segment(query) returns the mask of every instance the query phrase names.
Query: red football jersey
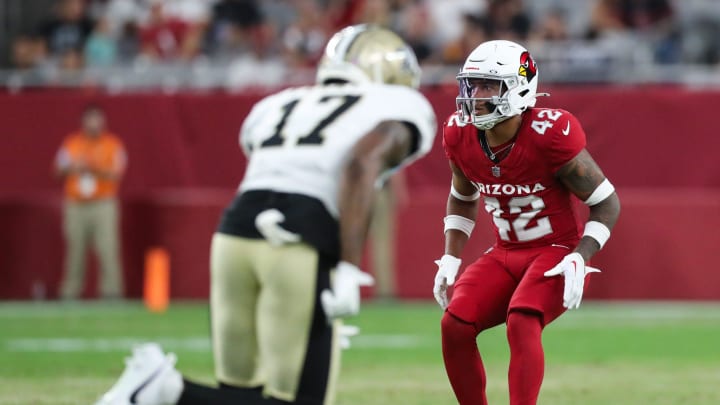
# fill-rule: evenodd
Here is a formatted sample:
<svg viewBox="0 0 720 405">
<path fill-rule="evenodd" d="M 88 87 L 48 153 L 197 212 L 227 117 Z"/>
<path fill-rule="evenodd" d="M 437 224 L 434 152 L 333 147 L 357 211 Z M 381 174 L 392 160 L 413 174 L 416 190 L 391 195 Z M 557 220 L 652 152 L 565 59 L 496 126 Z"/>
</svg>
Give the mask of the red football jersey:
<svg viewBox="0 0 720 405">
<path fill-rule="evenodd" d="M 559 109 L 531 108 L 522 114 L 522 122 L 513 146 L 505 158 L 495 165 L 484 152 L 479 139 L 479 130 L 471 124 L 462 125 L 457 115 L 453 113 L 443 125 L 443 144 L 448 158 L 475 184 L 485 203 L 485 210 L 490 214 L 496 235 L 497 245 L 506 248 L 537 247 L 552 244 L 575 244 L 579 237 L 576 217 L 572 207 L 571 192 L 554 176 L 560 167 L 576 156 L 586 145 L 586 136 L 578 120 L 569 112 Z"/>
</svg>

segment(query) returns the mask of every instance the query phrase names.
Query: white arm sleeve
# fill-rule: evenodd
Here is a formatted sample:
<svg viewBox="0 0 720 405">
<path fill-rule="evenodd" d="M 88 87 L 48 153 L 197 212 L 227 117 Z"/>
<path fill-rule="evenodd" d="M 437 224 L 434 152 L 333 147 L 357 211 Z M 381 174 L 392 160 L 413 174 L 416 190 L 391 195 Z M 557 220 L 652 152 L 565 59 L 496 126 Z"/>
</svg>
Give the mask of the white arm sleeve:
<svg viewBox="0 0 720 405">
<path fill-rule="evenodd" d="M 607 178 L 599 185 L 598 185 L 591 195 L 583 202 L 589 206 L 593 206 L 598 204 L 603 201 L 607 198 L 615 191 L 614 187 Z"/>
<path fill-rule="evenodd" d="M 464 195 L 454 188 L 454 186 L 451 182 L 451 190 L 450 192 L 453 197 L 459 200 L 469 202 L 475 201 L 479 199 L 480 195 L 480 194 L 478 190 L 473 194 L 469 196 Z"/>
</svg>

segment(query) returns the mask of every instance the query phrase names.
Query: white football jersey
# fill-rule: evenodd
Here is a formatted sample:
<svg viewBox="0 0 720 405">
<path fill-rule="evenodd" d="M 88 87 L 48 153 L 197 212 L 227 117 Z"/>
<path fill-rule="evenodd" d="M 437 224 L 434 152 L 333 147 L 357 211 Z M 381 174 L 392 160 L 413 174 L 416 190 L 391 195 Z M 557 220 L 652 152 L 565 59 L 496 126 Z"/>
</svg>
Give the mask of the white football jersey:
<svg viewBox="0 0 720 405">
<path fill-rule="evenodd" d="M 428 101 L 416 90 L 403 86 L 377 84 L 357 86 L 347 84 L 291 88 L 267 97 L 256 104 L 243 123 L 240 135 L 240 143 L 249 160 L 247 169 L 239 191 L 264 190 L 305 195 L 319 199 L 333 216 L 338 217 L 338 188 L 343 166 L 351 150 L 358 141 L 381 122 L 391 120 L 407 122 L 415 127 L 420 137 L 417 150 L 405 159 L 398 168 L 408 164 L 429 152 L 432 146 L 436 132 L 436 120 L 434 112 Z"/>
</svg>

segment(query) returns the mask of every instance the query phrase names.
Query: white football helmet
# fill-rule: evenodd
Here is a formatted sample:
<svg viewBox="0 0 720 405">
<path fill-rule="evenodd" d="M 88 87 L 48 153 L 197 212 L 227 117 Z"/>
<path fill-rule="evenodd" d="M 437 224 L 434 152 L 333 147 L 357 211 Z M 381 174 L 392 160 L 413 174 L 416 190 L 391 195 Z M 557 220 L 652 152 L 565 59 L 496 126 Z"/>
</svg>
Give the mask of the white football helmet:
<svg viewBox="0 0 720 405">
<path fill-rule="evenodd" d="M 361 24 L 347 27 L 336 33 L 329 41 L 317 71 L 316 82 L 322 84 L 335 80 L 356 84 L 369 82 L 403 85 L 415 88 L 419 87 L 421 71 L 416 56 L 410 46 L 397 35 L 390 30 L 377 26 Z"/>
<path fill-rule="evenodd" d="M 518 44 L 507 40 L 493 40 L 481 44 L 470 53 L 457 77 L 459 85 L 459 95 L 456 99 L 456 104 L 461 120 L 466 123 L 471 123 L 481 130 L 486 130 L 511 117 L 522 113 L 526 109 L 535 105 L 537 95 L 538 73 L 536 65 L 533 59 L 525 48 Z M 476 98 L 472 97 L 471 79 L 484 79 L 501 81 L 499 95 L 488 98 Z M 489 106 L 490 113 L 481 115 L 475 115 L 475 103 L 484 103 Z M 493 109 L 488 103 L 495 107 Z"/>
</svg>

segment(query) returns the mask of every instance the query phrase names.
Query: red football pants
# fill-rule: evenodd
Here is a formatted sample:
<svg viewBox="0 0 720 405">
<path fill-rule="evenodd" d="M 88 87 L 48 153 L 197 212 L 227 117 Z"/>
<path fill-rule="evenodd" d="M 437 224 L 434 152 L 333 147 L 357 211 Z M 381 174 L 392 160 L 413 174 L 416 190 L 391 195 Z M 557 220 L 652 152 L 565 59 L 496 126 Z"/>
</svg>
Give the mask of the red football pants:
<svg viewBox="0 0 720 405">
<path fill-rule="evenodd" d="M 563 276 L 545 277 L 543 273 L 557 264 L 571 249 L 562 245 L 539 248 L 510 250 L 494 248 L 468 267 L 456 282 L 450 305 L 442 321 L 442 347 L 446 371 L 458 401 L 462 405 L 487 405 L 485 390 L 487 377 L 475 339 L 480 332 L 503 323 L 507 323 L 507 336 L 511 354 L 509 373 L 510 405 L 536 404 L 544 371 L 544 358 L 541 337 L 543 327 L 563 313 L 562 299 L 564 284 Z"/>
</svg>

